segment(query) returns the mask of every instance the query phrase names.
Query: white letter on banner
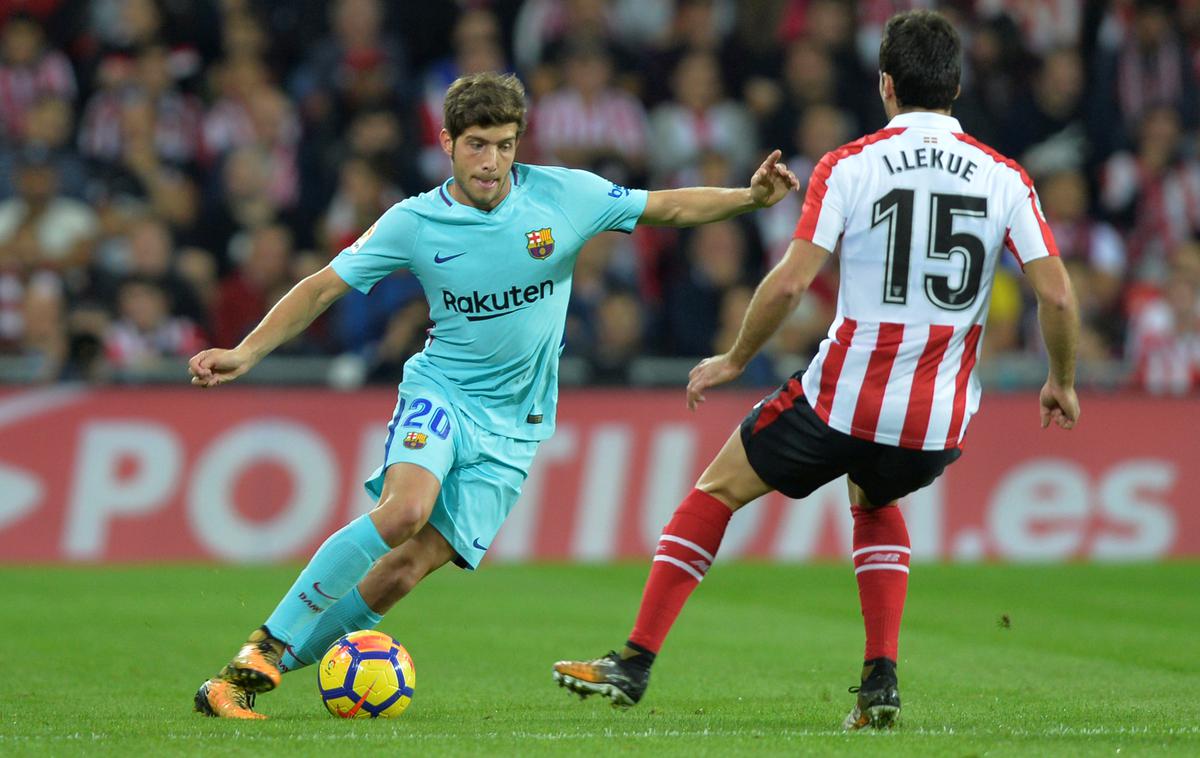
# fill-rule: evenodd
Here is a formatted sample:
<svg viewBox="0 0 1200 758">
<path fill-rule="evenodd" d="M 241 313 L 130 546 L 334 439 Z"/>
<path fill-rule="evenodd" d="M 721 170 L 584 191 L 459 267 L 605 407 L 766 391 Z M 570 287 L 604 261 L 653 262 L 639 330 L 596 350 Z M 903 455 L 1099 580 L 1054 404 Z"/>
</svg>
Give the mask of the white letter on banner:
<svg viewBox="0 0 1200 758">
<path fill-rule="evenodd" d="M 1092 556 L 1102 559 L 1151 559 L 1165 556 L 1176 536 L 1177 531 L 1175 514 L 1168 503 L 1149 499 L 1152 493 L 1161 496 L 1175 484 L 1175 467 L 1165 460 L 1131 460 L 1113 468 L 1100 485 L 1099 498 L 1101 507 L 1107 518 L 1126 528 L 1120 533 L 1109 533 L 1098 536 L 1092 548 Z"/>
<path fill-rule="evenodd" d="M 614 556 L 617 525 L 626 495 L 626 488 L 630 467 L 631 430 L 625 424 L 602 424 L 593 428 L 587 454 L 579 499 L 579 508 L 570 552 L 571 558 L 587 561 L 607 560 Z"/>
<path fill-rule="evenodd" d="M 788 499 L 779 532 L 773 544 L 771 557 L 783 560 L 806 560 L 826 554 L 832 557 L 848 557 L 852 551 L 852 534 L 853 524 L 845 481 L 842 476 L 823 485 L 807 497 L 799 500 Z M 835 525 L 836 544 L 821 544 L 817 540 L 827 533 L 825 526 L 827 520 Z"/>
<path fill-rule="evenodd" d="M 648 466 L 644 469 L 645 485 L 638 537 L 646 555 L 653 555 L 660 535 L 684 497 L 690 492 L 694 478 L 693 473 L 697 428 L 687 424 L 663 424 L 655 428 Z"/>
<path fill-rule="evenodd" d="M 1074 556 L 1081 547 L 1089 513 L 1088 494 L 1088 476 L 1084 470 L 1070 461 L 1058 459 L 1039 459 L 1015 468 L 1003 479 L 994 492 L 989 507 L 988 519 L 992 538 L 1002 557 L 1026 560 L 1057 560 Z M 1060 522 L 1052 528 L 1044 523 L 1051 521 Z"/>
<path fill-rule="evenodd" d="M 63 542 L 64 553 L 71 559 L 92 559 L 102 557 L 107 540 L 110 519 L 145 514 L 160 508 L 171 494 L 180 472 L 182 454 L 174 432 L 160 424 L 144 422 L 88 422 L 81 431 L 79 450 L 74 468 L 75 474 Z M 124 459 L 136 462 L 131 474 L 123 477 L 118 467 Z"/>
<path fill-rule="evenodd" d="M 942 478 L 940 477 L 928 486 L 908 495 L 901 503 L 911 543 L 911 558 L 913 562 L 935 560 L 942 557 L 944 522 L 943 502 L 944 498 Z"/>
<path fill-rule="evenodd" d="M 315 538 L 314 531 L 324 524 L 333 506 L 338 483 L 336 459 L 321 437 L 305 426 L 288 421 L 257 419 L 235 427 L 212 442 L 195 467 L 188 498 L 188 518 L 198 541 L 219 557 L 235 560 L 267 560 L 289 556 Z M 265 524 L 244 520 L 238 513 L 234 499 L 234 485 L 243 469 L 265 460 L 279 463 L 287 470 L 293 482 L 292 497 L 278 516 Z"/>
<path fill-rule="evenodd" d="M 553 437 L 540 443 L 533 465 L 522 487 L 520 498 L 489 548 L 488 560 L 527 560 L 539 557 L 534 552 L 534 542 L 540 514 L 553 509 L 575 509 L 577 502 L 572 493 L 557 493 L 553 496 L 547 496 L 544 485 L 546 469 L 550 467 L 571 459 L 576 453 L 578 433 L 575 426 L 568 424 L 558 426 Z"/>
<path fill-rule="evenodd" d="M 360 436 L 359 455 L 357 459 L 357 469 L 351 472 L 351 479 L 347 482 L 349 510 L 349 521 L 375 508 L 376 502 L 366 491 L 363 483 L 371 477 L 375 470 L 384 463 L 384 456 L 386 433 L 381 434 L 379 425 L 374 423 L 362 429 Z"/>
</svg>

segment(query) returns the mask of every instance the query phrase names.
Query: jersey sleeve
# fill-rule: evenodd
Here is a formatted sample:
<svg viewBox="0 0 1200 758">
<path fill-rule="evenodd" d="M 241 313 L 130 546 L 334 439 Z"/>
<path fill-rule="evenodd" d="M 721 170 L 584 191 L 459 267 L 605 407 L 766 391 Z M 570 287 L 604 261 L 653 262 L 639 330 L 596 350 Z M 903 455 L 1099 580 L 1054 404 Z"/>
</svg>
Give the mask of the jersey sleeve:
<svg viewBox="0 0 1200 758">
<path fill-rule="evenodd" d="M 846 180 L 846 168 L 844 164 L 835 174 L 833 168 L 839 164 L 839 157 L 835 151 L 826 154 L 816 166 L 809 180 L 801 215 L 793 237 L 811 242 L 832 253 L 845 228 L 847 208 L 844 200 L 845 194 L 841 186 Z"/>
<path fill-rule="evenodd" d="M 564 204 L 568 204 L 577 231 L 587 237 L 606 231 L 632 232 L 645 208 L 649 192 L 643 190 L 626 188 L 590 172 L 576 169 L 571 171 Z"/>
<path fill-rule="evenodd" d="M 1023 268 L 1030 261 L 1050 256 L 1058 256 L 1059 252 L 1050 228 L 1044 217 L 1036 190 L 1022 171 L 1022 184 L 1007 226 L 1005 244 Z"/>
<path fill-rule="evenodd" d="M 333 270 L 348 284 L 363 293 L 369 293 L 377 282 L 397 270 L 410 267 L 412 252 L 420 224 L 420 218 L 402 204 L 396 204 L 387 211 L 353 243 L 338 254 L 331 263 Z"/>
</svg>

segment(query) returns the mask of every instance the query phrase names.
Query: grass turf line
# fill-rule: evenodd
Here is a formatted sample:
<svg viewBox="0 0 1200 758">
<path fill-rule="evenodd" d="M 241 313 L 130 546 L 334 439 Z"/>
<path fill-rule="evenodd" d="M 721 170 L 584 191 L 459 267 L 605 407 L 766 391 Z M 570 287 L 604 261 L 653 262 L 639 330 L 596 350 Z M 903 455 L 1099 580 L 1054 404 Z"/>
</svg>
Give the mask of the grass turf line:
<svg viewBox="0 0 1200 758">
<path fill-rule="evenodd" d="M 680 619 L 657 665 L 646 700 L 630 711 L 616 711 L 595 698 L 582 702 L 552 684 L 548 669 L 558 657 L 593 657 L 621 644 L 631 624 L 647 569 L 642 563 L 612 566 L 488 566 L 475 576 L 448 568 L 432 576 L 386 618 L 382 626 L 410 649 L 418 670 L 415 702 L 398 721 L 345 722 L 329 718 L 317 698 L 314 668 L 286 675 L 281 689 L 258 699 L 270 721 L 249 723 L 206 719 L 190 712 L 192 692 L 266 615 L 294 577 L 296 567 L 165 566 L 0 568 L 9 596 L 0 611 L 0 642 L 6 674 L 0 678 L 0 755 L 261 754 L 360 755 L 366 750 L 415 751 L 420 755 L 799 755 L 972 755 L 1179 755 L 1200 753 L 1200 696 L 1195 695 L 1200 564 L 995 566 L 916 566 L 901 644 L 902 727 L 891 734 L 842 734 L 838 727 L 849 705 L 863 645 L 855 582 L 849 566 L 722 564 L 709 574 Z"/>
</svg>

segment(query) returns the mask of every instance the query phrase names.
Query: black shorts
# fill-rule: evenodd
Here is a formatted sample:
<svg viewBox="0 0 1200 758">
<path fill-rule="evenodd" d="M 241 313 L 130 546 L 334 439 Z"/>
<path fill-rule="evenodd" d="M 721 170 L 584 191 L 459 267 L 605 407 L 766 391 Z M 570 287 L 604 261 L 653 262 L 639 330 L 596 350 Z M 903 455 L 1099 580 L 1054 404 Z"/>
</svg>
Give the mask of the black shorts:
<svg viewBox="0 0 1200 758">
<path fill-rule="evenodd" d="M 750 465 L 766 484 L 792 498 L 803 498 L 825 484 L 843 475 L 862 488 L 870 503 L 882 506 L 929 485 L 962 454 L 959 448 L 931 451 L 903 448 L 861 439 L 833 429 L 819 417 L 805 400 L 798 373 L 752 409 L 740 426 L 741 437 Z"/>
</svg>

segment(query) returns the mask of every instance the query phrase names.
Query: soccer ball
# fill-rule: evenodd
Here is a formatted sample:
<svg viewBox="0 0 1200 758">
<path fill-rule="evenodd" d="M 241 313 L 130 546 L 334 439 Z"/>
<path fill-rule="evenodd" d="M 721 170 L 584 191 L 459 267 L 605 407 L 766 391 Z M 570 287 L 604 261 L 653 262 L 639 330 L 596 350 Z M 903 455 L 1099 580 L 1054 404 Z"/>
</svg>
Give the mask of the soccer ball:
<svg viewBox="0 0 1200 758">
<path fill-rule="evenodd" d="M 402 714 L 411 703 L 415 685 L 415 669 L 411 656 L 401 644 L 384 632 L 364 630 L 347 634 L 334 643 L 324 655 L 318 669 L 318 688 L 323 701 L 331 714 L 341 718 L 394 718 Z"/>
</svg>

